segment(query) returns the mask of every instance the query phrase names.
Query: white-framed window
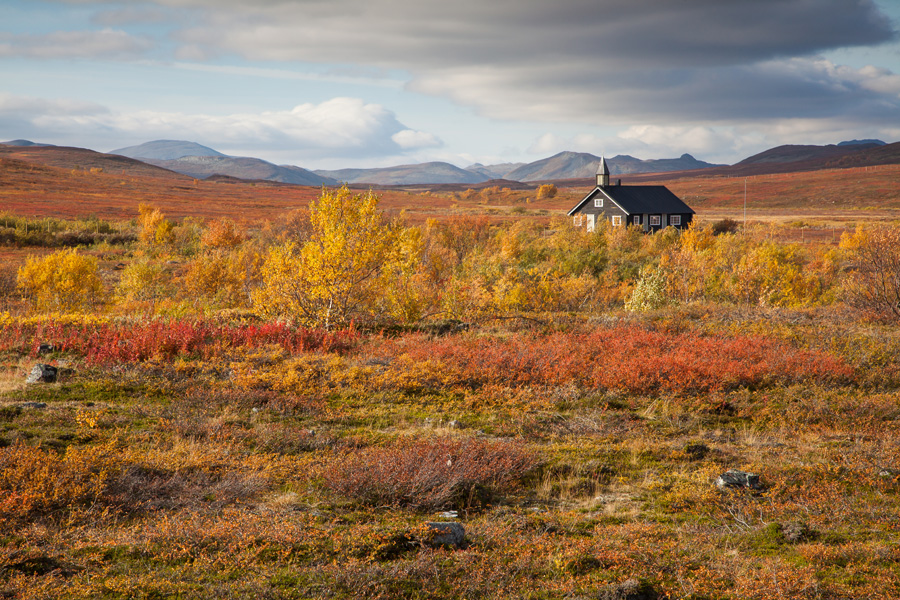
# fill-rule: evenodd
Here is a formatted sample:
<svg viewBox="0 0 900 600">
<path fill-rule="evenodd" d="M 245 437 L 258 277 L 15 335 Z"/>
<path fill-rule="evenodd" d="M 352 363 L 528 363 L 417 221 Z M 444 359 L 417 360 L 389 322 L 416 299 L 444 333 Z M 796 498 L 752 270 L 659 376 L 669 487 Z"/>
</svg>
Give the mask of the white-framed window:
<svg viewBox="0 0 900 600">
<path fill-rule="evenodd" d="M 641 216 L 639 215 L 634 215 L 633 218 L 633 225 L 640 225 L 641 223 Z"/>
<path fill-rule="evenodd" d="M 612 215 L 612 225 L 617 227 L 622 225 L 622 217 L 618 215 L 614 215 L 613 217 Z"/>
<path fill-rule="evenodd" d="M 602 208 L 603 206 L 603 198 L 599 196 L 594 198 L 594 207 L 597 208 Z"/>
<path fill-rule="evenodd" d="M 573 224 L 578 227 L 582 226 L 583 219 L 583 215 L 579 214 L 578 214 L 573 217 Z"/>
<path fill-rule="evenodd" d="M 660 215 L 651 215 L 649 218 L 649 222 L 650 226 L 659 226 L 661 218 Z"/>
<path fill-rule="evenodd" d="M 681 215 L 670 215 L 669 220 L 670 221 L 670 225 L 675 226 L 680 226 L 681 224 Z"/>
</svg>

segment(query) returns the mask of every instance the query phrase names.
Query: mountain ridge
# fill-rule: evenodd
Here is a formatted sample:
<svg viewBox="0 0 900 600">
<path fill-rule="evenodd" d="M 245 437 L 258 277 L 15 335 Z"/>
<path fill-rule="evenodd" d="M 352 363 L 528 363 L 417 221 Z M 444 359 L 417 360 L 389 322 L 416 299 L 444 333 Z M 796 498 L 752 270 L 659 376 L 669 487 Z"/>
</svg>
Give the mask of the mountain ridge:
<svg viewBox="0 0 900 600">
<path fill-rule="evenodd" d="M 111 150 L 108 154 L 116 154 L 136 159 L 173 160 L 191 156 L 205 156 L 226 157 L 226 155 L 206 146 L 193 142 L 181 140 L 155 140 L 137 145 Z"/>
<path fill-rule="evenodd" d="M 336 185 L 340 182 L 356 185 L 394 186 L 415 185 L 483 186 L 499 180 L 507 184 L 532 185 L 538 182 L 569 182 L 593 179 L 601 157 L 588 153 L 565 151 L 531 163 L 474 164 L 464 168 L 438 161 L 377 168 L 357 168 L 311 171 L 295 165 L 276 165 L 258 158 L 228 156 L 208 147 L 193 142 L 174 140 L 158 140 L 116 150 L 109 154 L 98 153 L 91 150 L 56 146 L 23 140 L 0 143 L 6 153 L 13 152 L 37 161 L 38 157 L 50 165 L 72 168 L 101 167 L 140 172 L 138 165 L 152 166 L 198 179 L 219 176 L 241 180 L 251 180 L 310 186 Z M 716 165 L 698 160 L 686 153 L 675 159 L 639 159 L 629 155 L 617 155 L 606 160 L 612 175 L 632 176 L 644 179 L 665 173 L 678 177 L 701 175 L 745 175 L 900 162 L 900 143 L 887 144 L 879 140 L 864 139 L 828 145 L 782 145 L 758 153 L 732 165 Z M 140 155 L 179 156 L 170 160 Z"/>
</svg>

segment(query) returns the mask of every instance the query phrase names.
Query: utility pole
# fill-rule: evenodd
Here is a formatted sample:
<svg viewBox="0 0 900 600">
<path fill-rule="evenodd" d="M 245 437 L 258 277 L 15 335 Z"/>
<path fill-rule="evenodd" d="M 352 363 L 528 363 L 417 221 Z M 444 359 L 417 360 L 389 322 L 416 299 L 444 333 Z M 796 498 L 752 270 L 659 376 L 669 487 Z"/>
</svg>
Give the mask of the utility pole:
<svg viewBox="0 0 900 600">
<path fill-rule="evenodd" d="M 744 231 L 746 230 L 747 210 L 747 177 L 745 177 L 744 194 L 744 215 L 743 219 L 744 223 Z"/>
</svg>

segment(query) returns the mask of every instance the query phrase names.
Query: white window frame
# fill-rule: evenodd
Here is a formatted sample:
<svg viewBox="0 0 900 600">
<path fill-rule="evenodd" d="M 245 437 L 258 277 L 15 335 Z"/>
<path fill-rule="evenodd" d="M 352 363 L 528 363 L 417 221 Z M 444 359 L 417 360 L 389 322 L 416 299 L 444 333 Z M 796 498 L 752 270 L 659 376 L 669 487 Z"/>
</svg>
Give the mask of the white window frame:
<svg viewBox="0 0 900 600">
<path fill-rule="evenodd" d="M 618 227 L 622 225 L 622 217 L 619 215 L 613 215 L 612 218 L 612 224 L 614 227 Z"/>
<path fill-rule="evenodd" d="M 589 232 L 593 232 L 595 228 L 595 216 L 591 214 L 586 215 L 586 219 L 587 217 L 586 230 Z"/>
<path fill-rule="evenodd" d="M 594 207 L 597 208 L 602 208 L 603 206 L 603 198 L 600 196 L 598 196 L 594 198 Z"/>
<path fill-rule="evenodd" d="M 634 215 L 632 221 L 633 225 L 641 225 L 641 216 L 639 215 Z"/>
<path fill-rule="evenodd" d="M 659 215 L 650 215 L 649 220 L 649 225 L 652 226 L 660 226 L 661 222 L 661 216 Z"/>
<path fill-rule="evenodd" d="M 681 215 L 670 215 L 669 218 L 669 224 L 673 226 L 680 226 L 681 224 Z"/>
<path fill-rule="evenodd" d="M 583 220 L 583 216 L 584 215 L 578 214 L 573 217 L 573 222 L 574 226 L 578 227 L 582 226 Z"/>
</svg>

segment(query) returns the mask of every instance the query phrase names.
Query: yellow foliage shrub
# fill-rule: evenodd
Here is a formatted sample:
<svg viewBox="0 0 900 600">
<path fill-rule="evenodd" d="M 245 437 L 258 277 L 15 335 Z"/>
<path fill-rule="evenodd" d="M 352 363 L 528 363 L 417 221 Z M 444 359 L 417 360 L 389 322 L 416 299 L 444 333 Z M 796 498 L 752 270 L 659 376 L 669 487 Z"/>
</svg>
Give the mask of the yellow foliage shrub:
<svg viewBox="0 0 900 600">
<path fill-rule="evenodd" d="M 48 311 L 74 311 L 94 308 L 102 299 L 103 285 L 98 273 L 97 259 L 80 254 L 74 249 L 59 251 L 43 257 L 30 257 L 18 271 L 17 278 L 17 286 L 30 301 L 33 307 L 41 307 Z"/>
</svg>

